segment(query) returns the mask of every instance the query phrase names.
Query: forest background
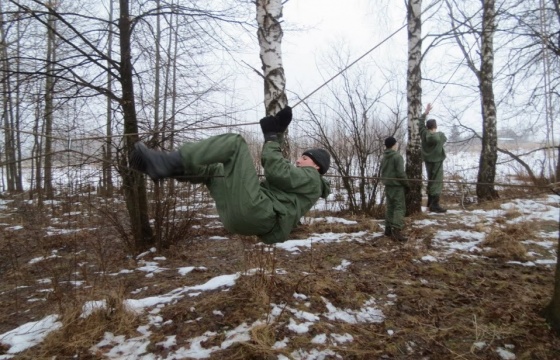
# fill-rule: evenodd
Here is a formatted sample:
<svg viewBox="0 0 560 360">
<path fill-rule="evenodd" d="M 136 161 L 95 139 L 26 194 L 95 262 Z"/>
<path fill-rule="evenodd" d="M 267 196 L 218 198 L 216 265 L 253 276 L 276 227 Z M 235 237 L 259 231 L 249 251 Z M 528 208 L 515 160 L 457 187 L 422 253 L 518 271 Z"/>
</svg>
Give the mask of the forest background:
<svg viewBox="0 0 560 360">
<path fill-rule="evenodd" d="M 173 214 L 148 200 L 147 194 L 156 194 L 161 200 L 174 198 L 175 184 L 146 184 L 145 179 L 127 167 L 127 155 L 139 138 L 151 146 L 170 151 L 182 143 L 225 131 L 241 131 L 252 147 L 257 168 L 261 136 L 255 121 L 273 112 L 266 100 L 271 90 L 262 84 L 266 65 L 257 56 L 265 41 L 257 35 L 263 24 L 256 22 L 254 1 L 66 1 L 10 0 L 0 3 L 2 113 L 1 168 L 2 190 L 37 200 L 38 206 L 66 191 L 94 190 L 107 198 L 124 193 L 129 220 L 121 220 L 123 241 L 135 254 L 153 246 L 168 249 L 181 231 L 161 225 Z M 521 168 L 519 176 L 535 187 L 556 183 L 559 175 L 557 138 L 559 33 L 559 1 L 440 1 L 376 2 L 356 1 L 341 7 L 333 2 L 309 2 L 290 0 L 281 5 L 279 14 L 270 18 L 282 25 L 283 53 L 287 103 L 296 106 L 287 155 L 292 158 L 309 146 L 325 146 L 334 157 L 330 175 L 344 198 L 344 211 L 379 216 L 383 211 L 383 190 L 378 180 L 383 137 L 394 134 L 406 147 L 408 177 L 419 180 L 422 174 L 415 120 L 425 103 L 432 102 L 441 128 L 448 134 L 449 146 L 467 149 L 480 159 L 477 179 L 463 179 L 479 202 L 496 199 L 505 185 L 494 181 L 499 161 L 513 162 Z M 97 170 L 89 183 L 68 181 L 68 177 L 55 178 L 56 168 L 91 168 Z M 411 212 L 420 210 L 421 187 L 419 182 L 407 204 Z M 459 183 L 457 196 L 464 199 L 466 187 Z"/>
</svg>

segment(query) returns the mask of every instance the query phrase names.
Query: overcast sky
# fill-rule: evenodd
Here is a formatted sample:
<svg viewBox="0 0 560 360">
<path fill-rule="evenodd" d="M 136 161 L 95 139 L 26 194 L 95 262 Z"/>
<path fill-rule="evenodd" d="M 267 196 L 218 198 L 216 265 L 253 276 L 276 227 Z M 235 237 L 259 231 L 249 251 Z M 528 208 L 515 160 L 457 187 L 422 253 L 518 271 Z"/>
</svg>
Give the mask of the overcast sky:
<svg viewBox="0 0 560 360">
<path fill-rule="evenodd" d="M 322 85 L 327 80 L 337 72 L 325 66 L 324 57 L 335 48 L 344 47 L 352 61 L 358 58 L 374 47 L 391 33 L 402 26 L 406 18 L 402 5 L 375 9 L 370 1 L 362 0 L 288 0 L 283 9 L 283 25 L 284 35 L 282 45 L 283 64 L 286 76 L 288 97 L 292 105 L 297 102 L 295 93 L 300 97 L 304 97 Z M 253 105 L 255 109 L 254 113 L 248 121 L 256 121 L 261 117 L 264 110 L 263 101 L 263 88 L 262 79 L 245 65 L 236 81 L 236 85 L 247 99 L 247 103 Z M 376 62 L 390 61 L 390 58 L 406 56 L 406 30 L 402 29 L 395 37 L 360 61 L 360 65 Z M 241 58 L 256 69 L 261 69 L 258 44 L 254 43 L 254 48 Z"/>
<path fill-rule="evenodd" d="M 332 0 L 287 0 L 283 9 L 283 30 L 282 55 L 287 84 L 287 92 L 290 106 L 313 91 L 338 72 L 326 66 L 325 57 L 336 49 L 348 53 L 348 62 L 356 60 L 405 24 L 406 16 L 404 1 Z M 435 104 L 431 115 L 437 119 L 441 130 L 450 134 L 452 125 L 460 123 L 480 132 L 482 128 L 481 110 L 476 78 L 463 62 L 463 57 L 455 43 L 440 44 L 426 53 L 422 66 L 422 74 L 425 79 L 422 84 L 423 107 L 428 103 Z M 251 110 L 243 121 L 251 122 L 258 121 L 264 114 L 262 79 L 250 67 L 261 70 L 257 40 L 253 39 L 247 43 L 253 46 L 234 60 L 237 64 L 234 71 L 237 75 L 235 98 L 243 103 L 243 107 Z M 407 33 L 405 28 L 374 50 L 350 69 L 363 65 L 374 76 L 379 75 L 379 82 L 384 82 L 382 72 L 391 67 L 399 81 L 398 89 L 393 89 L 390 95 L 395 97 L 406 93 L 407 44 Z M 524 99 L 520 97 L 514 101 L 517 106 L 503 106 L 498 108 L 498 129 L 509 127 L 521 131 L 533 118 L 539 119 L 538 109 L 534 109 L 532 114 L 522 104 Z M 447 26 L 445 9 L 428 8 L 430 1 L 425 1 L 423 8 L 423 37 L 444 31 L 436 27 Z M 501 71 L 504 53 L 503 48 L 501 53 L 496 54 L 495 72 Z M 504 94 L 498 82 L 495 87 L 496 100 L 499 104 Z M 434 39 L 429 37 L 423 41 L 423 51 L 427 51 L 429 43 Z M 327 89 L 323 88 L 311 97 L 316 100 L 320 95 L 325 95 Z M 436 10 L 442 19 L 438 20 L 432 16 Z M 521 119 L 518 114 L 519 109 L 524 109 Z M 372 84 L 373 91 L 382 85 Z"/>
</svg>

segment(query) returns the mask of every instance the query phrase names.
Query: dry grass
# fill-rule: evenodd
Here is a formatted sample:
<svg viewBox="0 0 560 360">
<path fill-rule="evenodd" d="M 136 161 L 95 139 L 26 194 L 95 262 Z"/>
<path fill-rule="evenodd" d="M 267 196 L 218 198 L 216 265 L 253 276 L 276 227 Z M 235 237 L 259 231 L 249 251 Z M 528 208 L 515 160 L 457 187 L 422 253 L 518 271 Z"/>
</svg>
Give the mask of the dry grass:
<svg viewBox="0 0 560 360">
<path fill-rule="evenodd" d="M 481 246 L 490 248 L 492 249 L 484 253 L 491 257 L 514 260 L 517 261 L 525 261 L 529 260 L 527 256 L 527 248 L 520 242 L 534 237 L 535 230 L 534 225 L 530 222 L 502 224 L 498 227 L 493 228 L 482 243 Z M 509 219 L 518 217 L 518 213 L 509 211 L 504 218 Z M 512 213 L 516 216 L 511 217 L 507 215 Z"/>
<path fill-rule="evenodd" d="M 67 357 L 72 357 L 76 355 L 80 358 L 87 358 L 91 356 L 89 349 L 101 340 L 106 332 L 128 336 L 134 335 L 139 324 L 139 320 L 135 314 L 124 306 L 124 301 L 126 297 L 121 288 L 116 291 L 112 291 L 100 297 L 94 296 L 105 301 L 106 307 L 94 311 L 87 317 L 82 316 L 83 310 L 80 302 L 75 302 L 74 306 L 70 306 L 65 309 L 60 319 L 63 328 L 52 333 L 36 348 L 36 355 L 42 358 L 50 358 L 58 356 Z M 93 354 L 93 357 L 99 357 L 103 354 Z"/>
<path fill-rule="evenodd" d="M 520 212 L 511 209 L 491 230 L 487 224 L 472 224 L 464 229 L 486 231 L 483 256 L 473 260 L 456 255 L 437 262 L 418 261 L 433 250 L 432 238 L 438 229 L 462 229 L 456 222 L 445 223 L 451 215 L 437 216 L 438 224 L 430 227 L 407 227 L 408 243 L 400 244 L 385 237 L 366 236 L 358 241 L 316 244 L 294 255 L 265 246 L 252 237 L 235 237 L 227 241 L 207 241 L 208 236 L 227 235 L 222 228 L 200 228 L 182 242 L 176 242 L 167 250 L 142 258 L 150 262 L 154 256 L 165 256 L 162 266 L 170 270 L 148 277 L 137 269 L 142 261 L 126 255 L 126 244 L 107 228 L 46 237 L 40 229 L 49 225 L 48 211 L 61 215 L 73 209 L 68 206 L 63 210 L 56 207 L 37 215 L 31 207 L 24 210 L 35 221 L 25 221 L 18 213 L 8 219 L 12 225 L 24 224 L 25 230 L 4 232 L 0 242 L 0 265 L 3 281 L 0 285 L 0 333 L 53 313 L 61 314 L 62 328 L 52 334 L 41 344 L 18 356 L 23 359 L 71 358 L 102 359 L 103 353 L 92 354 L 89 349 L 103 338 L 105 332 L 132 337 L 138 336 L 137 327 L 146 324 L 145 314 L 138 316 L 121 306 L 123 299 L 157 296 L 181 287 L 201 284 L 219 275 L 241 273 L 235 284 L 226 291 L 218 290 L 187 297 L 162 307 L 159 314 L 165 323 L 150 328 L 151 352 L 165 359 L 170 350 L 155 344 L 176 334 L 176 348 L 189 345 L 187 341 L 208 331 L 216 333 L 202 344 L 206 347 L 220 346 L 228 332 L 241 324 L 257 324 L 250 330 L 250 340 L 213 353 L 211 359 L 276 359 L 280 354 L 289 358 L 294 350 L 310 351 L 316 348 L 330 349 L 345 359 L 499 359 L 495 349 L 512 343 L 518 359 L 557 359 L 560 352 L 560 339 L 552 333 L 539 313 L 551 298 L 554 276 L 551 267 L 522 267 L 509 264 L 510 260 L 527 261 L 527 246 L 521 242 L 557 225 L 539 221 L 525 222 Z M 372 297 L 385 316 L 384 322 L 351 324 L 321 316 L 306 333 L 296 334 L 285 328 L 296 311 L 323 314 L 329 313 L 325 301 L 340 309 L 358 310 Z M 380 221 L 362 217 L 344 217 L 358 223 L 349 225 L 321 222 L 298 227 L 293 237 L 304 239 L 315 233 L 381 232 Z M 81 317 L 83 303 L 89 300 L 104 300 L 110 305 L 86 318 Z M 178 275 L 176 269 L 185 266 L 205 267 L 186 276 Z M 286 337 L 291 338 L 287 348 L 273 349 L 272 345 Z M 429 213 L 407 218 L 407 223 L 432 218 Z M 334 335 L 351 334 L 352 342 L 336 342 Z M 325 334 L 325 344 L 312 344 L 313 337 Z M 351 263 L 344 272 L 335 269 L 344 259 Z M 39 256 L 52 257 L 54 249 L 57 256 L 35 263 L 29 261 Z M 484 204 L 484 209 L 499 209 L 501 203 Z M 282 310 L 269 322 L 274 305 Z M 80 287 L 68 283 L 73 280 L 85 281 Z M 133 273 L 114 275 L 123 269 L 131 269 Z M 294 294 L 306 295 L 305 301 L 297 300 Z M 91 220 L 91 224 L 104 222 L 101 217 Z M 51 284 L 37 281 L 46 278 L 52 279 Z"/>
</svg>

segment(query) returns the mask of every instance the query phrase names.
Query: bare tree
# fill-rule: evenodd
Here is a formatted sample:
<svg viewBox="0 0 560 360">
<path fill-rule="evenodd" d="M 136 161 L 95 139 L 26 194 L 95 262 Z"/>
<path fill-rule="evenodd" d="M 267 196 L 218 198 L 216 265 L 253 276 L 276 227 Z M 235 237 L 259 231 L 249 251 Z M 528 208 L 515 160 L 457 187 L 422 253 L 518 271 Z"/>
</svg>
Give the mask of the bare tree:
<svg viewBox="0 0 560 360">
<path fill-rule="evenodd" d="M 318 102 L 305 102 L 307 117 L 303 122 L 302 129 L 313 142 L 304 144 L 311 147 L 320 146 L 331 152 L 334 173 L 340 178 L 332 182 L 334 186 L 341 186 L 345 194 L 347 210 L 353 213 L 379 215 L 380 193 L 382 189 L 379 179 L 380 173 L 380 160 L 384 150 L 383 139 L 389 135 L 394 135 L 400 139 L 404 137 L 404 124 L 407 118 L 394 109 L 399 109 L 401 104 L 387 105 L 385 96 L 391 93 L 397 77 L 389 75 L 383 79 L 381 75 L 386 72 L 378 71 L 373 75 L 371 65 L 366 67 L 358 66 L 348 69 L 349 58 L 344 52 L 344 46 L 335 45 L 331 54 L 325 61 L 333 71 L 340 74 L 328 87 L 328 93 Z M 383 114 L 386 107 L 394 111 L 389 115 Z"/>
<path fill-rule="evenodd" d="M 494 95 L 494 49 L 493 44 L 494 34 L 496 30 L 495 19 L 496 16 L 494 0 L 482 0 L 483 16 L 481 40 L 481 61 L 480 70 L 477 74 L 481 95 L 481 102 L 483 125 L 482 148 L 480 158 L 477 185 L 477 196 L 479 200 L 491 200 L 497 198 L 498 194 L 494 187 L 494 183 L 496 174 L 497 154 L 497 110 Z"/>
<path fill-rule="evenodd" d="M 47 22 L 46 41 L 47 45 L 46 52 L 46 75 L 45 80 L 44 103 L 45 107 L 44 116 L 44 162 L 44 178 L 43 176 L 45 195 L 47 199 L 53 199 L 54 193 L 52 181 L 53 181 L 52 169 L 53 165 L 53 119 L 55 108 L 54 99 L 55 85 L 56 79 L 54 75 L 55 73 L 56 56 L 57 48 L 55 33 L 56 33 L 56 19 L 52 12 L 56 11 L 57 3 L 50 0 L 46 5 L 49 10 L 52 9 L 47 16 Z"/>
<path fill-rule="evenodd" d="M 411 179 L 422 179 L 422 165 L 421 140 L 416 119 L 420 117 L 422 110 L 421 59 L 422 61 L 422 0 L 408 0 L 407 5 L 408 39 L 408 59 L 407 80 L 408 124 L 408 142 L 406 150 L 406 169 L 407 177 Z M 406 211 L 407 215 L 413 214 L 421 211 L 421 182 L 411 182 L 409 191 L 406 198 Z"/>
<path fill-rule="evenodd" d="M 132 26 L 131 15 L 129 9 L 129 0 L 119 0 L 120 8 L 118 24 L 119 34 L 120 61 L 119 68 L 119 76 L 122 92 L 119 102 L 123 110 L 124 124 L 125 149 L 127 153 L 131 153 L 135 142 L 138 142 L 138 121 L 136 117 L 136 111 L 134 91 L 131 48 Z M 123 179 L 123 185 L 125 193 L 126 203 L 131 222 L 131 228 L 134 235 L 136 249 L 140 251 L 154 245 L 153 233 L 149 223 L 148 209 L 145 182 L 141 173 L 130 170 L 126 165 L 124 157 L 122 163 L 121 172 Z"/>
<path fill-rule="evenodd" d="M 512 24 L 508 31 L 512 38 L 517 40 L 520 45 L 513 47 L 510 53 L 510 68 L 511 78 L 510 91 L 515 92 L 518 83 L 529 81 L 535 85 L 530 98 L 531 103 L 539 103 L 545 118 L 547 144 L 549 148 L 556 148 L 555 170 L 552 166 L 551 177 L 553 182 L 557 182 L 560 177 L 560 147 L 554 143 L 555 130 L 560 104 L 560 94 L 557 89 L 560 85 L 560 79 L 556 75 L 560 68 L 560 40 L 559 36 L 560 20 L 560 2 L 556 0 L 551 2 L 546 2 L 542 0 L 525 0 L 506 10 L 506 14 Z M 556 262 L 554 288 L 552 298 L 542 312 L 547 321 L 556 332 L 560 334 L 560 262 Z M 560 256 L 560 236 L 557 245 L 557 256 Z"/>
<path fill-rule="evenodd" d="M 545 154 L 549 169 L 551 181 L 556 183 L 560 177 L 560 149 L 556 136 L 558 124 L 558 115 L 560 107 L 560 94 L 557 89 L 560 85 L 560 79 L 556 75 L 560 69 L 560 40 L 558 36 L 558 30 L 560 26 L 560 6 L 558 1 L 547 2 L 543 0 L 527 0 L 513 3 L 511 7 L 504 9 L 504 17 L 508 26 L 505 31 L 513 45 L 509 50 L 508 59 L 508 91 L 512 94 L 518 94 L 523 87 L 519 86 L 528 82 L 532 83 L 531 92 L 526 98 L 525 105 L 522 110 L 524 117 L 528 109 L 534 108 L 544 119 L 545 126 L 539 126 L 538 130 L 543 131 L 546 138 L 546 146 L 551 148 Z"/>
<path fill-rule="evenodd" d="M 21 154 L 19 132 L 19 114 L 18 103 L 20 96 L 19 84 L 20 80 L 17 73 L 11 76 L 13 66 L 19 67 L 20 62 L 13 62 L 9 60 L 10 56 L 8 49 L 10 45 L 14 45 L 16 54 L 20 52 L 20 27 L 18 22 L 15 28 L 17 39 L 11 44 L 8 35 L 9 30 L 13 28 L 7 20 L 4 13 L 6 4 L 0 3 L 0 52 L 1 72 L 6 75 L 1 77 L 2 97 L 2 115 L 0 122 L 4 128 L 4 144 L 6 175 L 6 183 L 8 191 L 23 191 L 21 168 L 21 163 L 17 160 L 21 159 Z M 12 86 L 12 78 L 15 78 L 15 86 Z"/>
<path fill-rule="evenodd" d="M 494 97 L 494 35 L 496 31 L 495 0 L 481 0 L 482 10 L 482 20 L 476 24 L 471 23 L 472 18 L 457 18 L 454 13 L 454 9 L 463 5 L 454 0 L 452 2 L 446 1 L 449 11 L 454 36 L 458 46 L 462 52 L 468 67 L 475 74 L 478 84 L 483 125 L 482 140 L 482 147 L 480 156 L 476 190 L 479 201 L 491 200 L 497 198 L 498 194 L 494 187 L 497 159 L 497 109 Z M 465 35 L 474 36 L 479 43 L 480 52 L 478 52 L 480 67 L 476 66 L 476 60 L 470 54 Z M 462 15 L 466 13 L 460 11 Z"/>
<path fill-rule="evenodd" d="M 287 105 L 287 98 L 285 90 L 286 86 L 286 80 L 283 67 L 281 47 L 283 34 L 281 23 L 283 5 L 281 0 L 256 0 L 256 16 L 258 27 L 257 33 L 260 47 L 260 57 L 262 66 L 264 81 L 264 96 L 266 115 L 274 115 Z M 288 131 L 284 133 L 284 140 L 282 144 L 282 151 L 286 157 L 290 152 L 287 139 Z"/>
<path fill-rule="evenodd" d="M 112 106 L 112 101 L 110 97 L 106 97 L 106 137 L 103 150 L 102 183 L 104 194 L 108 197 L 113 196 L 113 181 L 112 174 L 113 152 L 113 120 L 114 112 Z M 108 19 L 107 57 L 106 64 L 107 68 L 110 68 L 112 63 L 113 49 L 113 39 L 114 27 L 113 23 L 114 17 L 114 11 L 113 0 L 109 0 Z M 106 86 L 108 94 L 113 91 L 113 74 L 109 71 L 106 72 L 107 81 Z"/>
<path fill-rule="evenodd" d="M 215 36 L 222 31 L 221 24 L 244 25 L 236 16 L 238 12 L 235 6 L 226 4 L 223 9 L 213 10 L 193 7 L 185 2 L 171 4 L 162 2 L 160 7 L 137 7 L 145 12 L 132 14 L 130 4 L 139 4 L 132 0 L 119 0 L 117 27 L 104 16 L 95 17 L 93 9 L 82 11 L 88 3 L 71 2 L 77 9 L 60 11 L 39 0 L 7 0 L 12 8 L 9 13 L 22 15 L 13 18 L 13 22 L 27 22 L 37 28 L 47 28 L 56 38 L 57 43 L 65 46 L 51 62 L 41 52 L 32 53 L 33 49 L 27 49 L 27 54 L 10 56 L 5 60 L 14 63 L 24 58 L 28 65 L 16 72 L 28 81 L 42 82 L 49 77 L 60 88 L 64 88 L 64 94 L 59 95 L 59 99 L 86 99 L 90 102 L 97 102 L 100 95 L 111 100 L 119 108 L 114 114 L 122 117 L 122 143 L 114 144 L 104 141 L 106 160 L 115 145 L 121 172 L 130 220 L 130 227 L 133 234 L 136 250 L 142 250 L 155 244 L 149 221 L 146 191 L 143 177 L 127 169 L 127 156 L 138 137 L 139 130 L 154 128 L 147 122 L 141 122 L 137 116 L 144 113 L 154 103 L 137 100 L 135 90 L 147 84 L 146 78 L 151 72 L 142 68 L 147 63 L 137 58 L 145 59 L 143 51 L 133 59 L 134 46 L 147 48 L 147 38 L 138 39 L 138 29 L 151 29 L 153 17 L 161 15 L 184 19 L 186 37 L 179 44 L 185 53 L 184 59 L 190 61 L 208 47 L 226 47 L 225 36 Z M 193 98 L 198 99 L 220 89 L 217 83 L 211 83 L 205 92 L 193 86 L 185 87 L 194 93 Z M 119 61 L 115 60 L 107 50 L 112 39 L 108 34 L 113 30 L 118 39 Z M 198 65 L 183 69 L 192 77 L 196 74 L 209 75 L 204 73 L 204 66 Z M 3 70 L 3 76 L 16 74 L 15 69 Z M 176 112 L 183 111 L 193 102 L 185 100 L 185 105 Z M 37 138 L 37 151 L 41 151 L 41 141 Z M 36 123 L 38 133 L 44 124 Z M 108 129 L 104 138 L 113 136 Z M 152 93 L 147 91 L 139 91 L 140 95 Z M 192 46 L 185 45 L 190 39 Z M 114 128 L 107 122 L 107 128 Z M 180 79 L 190 79 L 187 75 Z M 114 85 L 110 79 L 115 79 Z"/>
</svg>

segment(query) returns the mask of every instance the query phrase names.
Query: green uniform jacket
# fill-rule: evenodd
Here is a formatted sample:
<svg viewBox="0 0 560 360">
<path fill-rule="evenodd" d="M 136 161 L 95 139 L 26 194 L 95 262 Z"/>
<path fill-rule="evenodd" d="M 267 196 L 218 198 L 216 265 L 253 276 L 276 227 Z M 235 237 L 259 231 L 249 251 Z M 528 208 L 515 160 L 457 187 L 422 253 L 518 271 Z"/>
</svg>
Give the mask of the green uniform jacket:
<svg viewBox="0 0 560 360">
<path fill-rule="evenodd" d="M 392 149 L 386 149 L 381 163 L 381 168 L 382 180 L 383 184 L 387 187 L 397 186 L 408 187 L 408 183 L 407 178 L 405 171 L 403 158 L 400 153 Z"/>
<path fill-rule="evenodd" d="M 279 142 L 267 142 L 263 147 L 261 160 L 266 178 L 265 182 L 260 182 L 247 143 L 241 135 L 229 133 L 211 137 L 194 143 L 186 143 L 179 149 L 187 178 L 190 183 L 205 183 L 215 201 L 217 211 L 225 228 L 235 234 L 259 236 L 262 241 L 269 244 L 286 241 L 291 231 L 297 224 L 299 220 L 316 202 L 321 197 L 327 197 L 330 192 L 330 186 L 314 167 L 297 167 L 282 156 Z"/>
<path fill-rule="evenodd" d="M 445 134 L 441 132 L 437 132 L 433 133 L 428 130 L 425 125 L 426 115 L 423 115 L 418 119 L 419 131 L 421 137 L 422 149 L 422 154 L 424 162 L 439 162 L 443 161 L 446 157 L 444 146 L 447 140 Z"/>
<path fill-rule="evenodd" d="M 266 180 L 261 183 L 262 192 L 272 200 L 273 208 L 277 218 L 277 223 L 270 233 L 258 236 L 266 243 L 275 243 L 287 240 L 292 229 L 296 227 L 301 217 L 307 213 L 320 197 L 325 198 L 330 194 L 330 185 L 314 167 L 297 167 L 282 156 L 279 142 L 266 142 L 263 147 L 261 159 Z"/>
</svg>

